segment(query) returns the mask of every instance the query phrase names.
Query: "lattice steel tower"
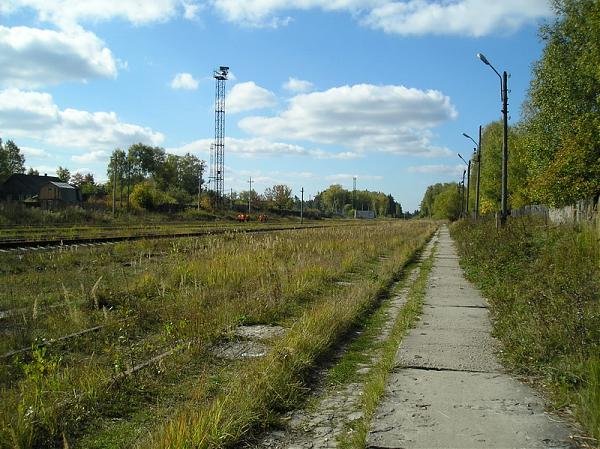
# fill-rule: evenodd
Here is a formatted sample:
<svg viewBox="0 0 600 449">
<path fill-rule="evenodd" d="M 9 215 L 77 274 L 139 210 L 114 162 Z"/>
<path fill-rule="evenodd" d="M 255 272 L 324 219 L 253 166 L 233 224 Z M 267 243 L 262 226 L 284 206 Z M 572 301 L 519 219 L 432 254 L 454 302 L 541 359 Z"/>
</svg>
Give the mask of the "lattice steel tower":
<svg viewBox="0 0 600 449">
<path fill-rule="evenodd" d="M 214 71 L 214 77 L 216 81 L 215 102 L 215 137 L 213 145 L 211 147 L 211 156 L 210 179 L 213 184 L 213 189 L 216 195 L 216 201 L 220 206 L 224 197 L 224 148 L 225 126 L 225 82 L 228 78 L 229 67 L 220 66 L 219 69 Z"/>
</svg>

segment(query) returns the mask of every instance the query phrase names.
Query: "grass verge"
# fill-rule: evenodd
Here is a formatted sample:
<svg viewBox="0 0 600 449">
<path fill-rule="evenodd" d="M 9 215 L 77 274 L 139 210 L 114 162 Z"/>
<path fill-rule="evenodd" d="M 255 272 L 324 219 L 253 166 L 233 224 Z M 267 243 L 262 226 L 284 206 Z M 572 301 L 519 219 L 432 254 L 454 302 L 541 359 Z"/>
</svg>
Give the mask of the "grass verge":
<svg viewBox="0 0 600 449">
<path fill-rule="evenodd" d="M 423 222 L 397 222 L 358 227 L 340 227 L 258 235 L 228 234 L 203 238 L 126 243 L 76 252 L 5 254 L 0 256 L 0 305 L 20 311 L 2 320 L 4 351 L 32 345 L 34 350 L 0 362 L 0 447 L 54 447 L 67 440 L 74 445 L 110 421 L 122 422 L 155 405 L 155 396 L 165 396 L 165 384 L 171 381 L 161 366 L 181 375 L 172 382 L 194 382 L 194 373 L 185 371 L 187 353 L 183 353 L 126 379 L 117 376 L 150 357 L 190 341 L 189 356 L 198 355 L 198 371 L 211 371 L 213 361 L 203 356 L 214 343 L 226 338 L 238 325 L 255 323 L 291 325 L 298 340 L 285 343 L 279 351 L 301 359 L 291 362 L 292 368 L 309 365 L 323 348 L 317 344 L 313 352 L 312 339 L 301 340 L 307 324 L 293 324 L 315 307 L 331 302 L 334 306 L 317 309 L 312 321 L 327 318 L 334 322 L 323 342 L 324 347 L 368 304 L 385 283 L 432 231 L 434 224 Z M 198 411 L 229 390 L 236 381 L 213 384 L 199 380 L 176 399 L 166 415 L 188 402 Z M 106 321 L 113 324 L 85 337 L 37 349 L 36 342 Z M 258 371 L 271 369 L 253 361 L 247 365 Z M 361 287 L 335 283 L 356 278 Z M 394 252 L 393 265 L 378 258 Z M 319 325 L 310 322 L 311 333 L 319 331 Z M 117 396 L 124 407 L 111 407 Z M 286 402 L 271 398 L 277 408 Z M 301 369 L 292 374 L 301 381 Z M 276 372 L 281 361 L 274 360 Z"/>
<path fill-rule="evenodd" d="M 395 364 L 395 356 L 399 346 L 409 329 L 413 327 L 415 321 L 421 312 L 426 290 L 427 282 L 433 263 L 435 252 L 435 247 L 431 254 L 422 264 L 417 278 L 410 287 L 406 303 L 400 311 L 395 321 L 391 332 L 388 338 L 383 344 L 379 351 L 381 356 L 366 376 L 361 403 L 361 407 L 363 414 L 361 418 L 349 424 L 349 431 L 343 435 L 339 442 L 339 448 L 344 449 L 366 448 L 366 439 L 371 421 L 377 406 L 384 392 L 387 379 Z"/>
<path fill-rule="evenodd" d="M 138 447 L 173 448 L 206 448 L 225 447 L 233 445 L 255 428 L 267 422 L 272 413 L 288 409 L 302 397 L 305 389 L 303 381 L 318 359 L 366 313 L 382 296 L 386 295 L 401 270 L 430 234 L 430 232 L 421 238 L 403 242 L 397 246 L 387 259 L 374 267 L 370 276 L 340 292 L 327 295 L 311 304 L 294 323 L 286 335 L 276 343 L 272 350 L 264 359 L 251 361 L 237 372 L 235 378 L 222 388 L 221 392 L 203 404 L 191 403 L 147 439 L 140 442 Z"/>
<path fill-rule="evenodd" d="M 600 246 L 596 231 L 590 228 L 561 226 L 550 227 L 541 221 L 531 218 L 512 219 L 504 229 L 496 229 L 492 221 L 457 223 L 450 229 L 458 245 L 462 265 L 468 278 L 479 286 L 490 303 L 495 335 L 503 342 L 503 357 L 506 364 L 519 373 L 531 376 L 539 386 L 550 392 L 555 407 L 560 411 L 574 414 L 588 432 L 598 441 L 600 433 Z"/>
</svg>

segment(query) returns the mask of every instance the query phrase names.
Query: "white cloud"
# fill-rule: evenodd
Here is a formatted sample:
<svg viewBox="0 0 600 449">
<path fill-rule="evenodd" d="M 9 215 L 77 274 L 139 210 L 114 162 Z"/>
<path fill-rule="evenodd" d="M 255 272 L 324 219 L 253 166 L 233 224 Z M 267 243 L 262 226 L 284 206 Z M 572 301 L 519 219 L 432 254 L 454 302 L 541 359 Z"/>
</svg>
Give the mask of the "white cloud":
<svg viewBox="0 0 600 449">
<path fill-rule="evenodd" d="M 316 159 L 338 159 L 342 160 L 355 159 L 362 157 L 362 155 L 348 151 L 344 152 L 329 152 L 319 149 L 308 149 L 299 145 L 287 143 L 270 141 L 263 138 L 242 139 L 227 137 L 225 139 L 225 150 L 227 154 L 235 154 L 241 157 L 253 158 L 258 157 L 301 156 L 312 157 Z M 187 153 L 204 155 L 206 158 L 209 154 L 213 139 L 200 139 L 178 147 L 168 148 L 167 151 L 174 154 L 182 155 Z"/>
<path fill-rule="evenodd" d="M 498 31 L 514 30 L 524 25 L 551 16 L 550 0 L 507 0 L 491 2 L 487 0 L 409 0 L 403 1 L 381 0 L 212 0 L 212 5 L 226 20 L 246 26 L 261 27 L 277 27 L 287 24 L 291 19 L 286 13 L 298 10 L 320 9 L 324 11 L 346 11 L 365 25 L 391 33 L 403 35 L 440 34 L 455 34 L 473 36 L 482 36 Z"/>
<path fill-rule="evenodd" d="M 27 146 L 19 146 L 20 149 L 22 154 L 23 154 L 28 158 L 32 157 L 35 158 L 41 158 L 45 159 L 50 157 L 50 153 L 47 151 L 42 149 L 29 147 Z"/>
<path fill-rule="evenodd" d="M 79 155 L 74 155 L 70 158 L 74 161 L 78 163 L 87 163 L 102 162 L 107 161 L 109 157 L 109 152 L 101 150 L 95 150 L 97 151 L 92 151 Z"/>
<path fill-rule="evenodd" d="M 264 0 L 247 0 L 243 1 L 235 0 L 212 0 L 213 7 L 228 21 L 248 26 L 257 27 L 274 27 L 284 26 L 292 20 L 290 16 L 276 16 L 283 11 L 302 10 L 306 10 L 317 8 L 329 11 L 336 11 L 345 10 L 354 12 L 366 7 L 373 6 L 382 2 L 377 0 Z"/>
<path fill-rule="evenodd" d="M 318 159 L 327 159 L 348 160 L 359 159 L 365 156 L 362 154 L 350 151 L 336 152 L 328 152 L 318 149 L 316 150 L 310 150 L 309 153 L 312 156 Z"/>
<path fill-rule="evenodd" d="M 456 117 L 457 113 L 449 98 L 438 91 L 431 90 L 425 91 L 398 86 L 379 86 L 362 84 L 333 88 L 326 91 L 299 95 L 291 99 L 287 110 L 275 117 L 255 116 L 243 118 L 239 123 L 239 127 L 250 134 L 269 139 L 302 140 L 320 144 L 343 146 L 353 153 L 369 151 L 376 151 L 407 155 L 447 155 L 449 151 L 431 144 L 431 128 Z"/>
<path fill-rule="evenodd" d="M 11 87 L 35 87 L 69 81 L 84 81 L 97 77 L 114 78 L 117 74 L 117 63 L 113 57 L 111 52 L 95 34 L 83 30 L 79 27 L 73 27 L 67 31 L 58 31 L 20 26 L 11 28 L 0 25 L 0 85 Z"/>
<path fill-rule="evenodd" d="M 235 113 L 244 111 L 269 107 L 276 105 L 277 101 L 274 93 L 266 89 L 255 84 L 254 82 L 250 81 L 251 82 L 246 82 L 235 84 L 227 96 L 226 101 L 227 112 Z"/>
<path fill-rule="evenodd" d="M 409 35 L 422 35 L 426 34 L 447 35 L 463 35 L 477 37 L 488 35 L 498 31 L 513 31 L 525 25 L 550 16 L 552 12 L 548 0 L 504 0 L 491 2 L 487 0 L 464 0 L 448 2 L 438 2 L 419 0 L 410 0 L 406 2 L 388 2 L 373 9 L 369 13 L 364 19 L 365 24 L 392 34 Z"/>
<path fill-rule="evenodd" d="M 492 2 L 487 0 L 270 0 L 208 0 L 214 10 L 228 21 L 246 26 L 259 27 L 283 27 L 293 19 L 288 14 L 297 10 L 319 9 L 325 11 L 337 11 L 349 13 L 363 24 L 390 33 L 403 35 L 438 34 L 452 34 L 480 36 L 499 31 L 513 30 L 551 15 L 550 0 L 507 0 Z M 166 21 L 178 15 L 190 20 L 196 19 L 202 3 L 189 0 L 155 0 L 150 2 L 142 0 L 4 0 L 0 6 L 0 13 L 9 14 L 24 8 L 33 9 L 41 21 L 54 23 L 62 27 L 89 21 L 99 21 L 119 18 L 137 25 Z"/>
<path fill-rule="evenodd" d="M 33 91 L 24 91 L 16 89 L 0 90 L 0 127 L 6 134 L 31 138 L 59 147 L 81 148 L 90 151 L 111 150 L 118 146 L 125 147 L 137 142 L 142 142 L 154 145 L 160 144 L 164 139 L 163 135 L 148 128 L 133 124 L 121 122 L 115 112 L 91 112 L 67 108 L 62 110 L 55 104 L 50 94 Z"/>
<path fill-rule="evenodd" d="M 312 90 L 314 86 L 311 82 L 290 77 L 286 83 L 284 83 L 283 88 L 291 92 L 298 93 L 304 93 Z"/>
<path fill-rule="evenodd" d="M 185 19 L 190 20 L 194 20 L 198 18 L 198 14 L 201 9 L 201 6 L 195 3 L 186 1 L 183 1 L 182 4 L 184 10 L 184 14 L 183 15 Z"/>
<path fill-rule="evenodd" d="M 462 175 L 465 166 L 460 164 L 450 165 L 439 164 L 437 165 L 427 165 L 411 166 L 407 168 L 407 171 L 411 173 L 424 174 L 458 175 L 456 176 Z"/>
<path fill-rule="evenodd" d="M 150 1 L 138 0 L 8 0 L 8 5 L 0 6 L 0 12 L 7 14 L 25 8 L 34 10 L 38 16 L 39 20 L 54 23 L 62 27 L 80 23 L 86 21 L 100 21 L 118 18 L 139 25 L 155 22 L 164 22 L 181 13 L 185 18 L 195 18 L 198 11 L 197 3 L 189 0 L 156 0 Z"/>
<path fill-rule="evenodd" d="M 177 73 L 173 79 L 170 84 L 171 88 L 175 89 L 194 90 L 198 88 L 199 81 L 193 78 L 192 74 L 186 73 Z"/>
</svg>

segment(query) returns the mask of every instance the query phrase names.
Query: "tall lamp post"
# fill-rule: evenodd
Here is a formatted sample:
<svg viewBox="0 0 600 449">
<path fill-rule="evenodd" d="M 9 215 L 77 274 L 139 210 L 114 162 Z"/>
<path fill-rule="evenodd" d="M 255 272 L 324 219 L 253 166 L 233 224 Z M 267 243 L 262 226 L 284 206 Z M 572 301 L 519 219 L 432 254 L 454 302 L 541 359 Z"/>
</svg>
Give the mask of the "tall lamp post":
<svg viewBox="0 0 600 449">
<path fill-rule="evenodd" d="M 462 176 L 461 189 L 461 202 L 460 215 L 461 217 L 464 216 L 464 205 L 465 189 L 464 184 L 465 186 L 465 178 L 466 170 L 463 170 Z"/>
<path fill-rule="evenodd" d="M 467 218 L 469 215 L 469 203 L 470 183 L 471 161 L 470 159 L 468 162 L 464 159 L 460 153 L 457 153 L 459 158 L 467 165 L 467 180 L 466 201 L 466 212 Z M 463 189 L 464 187 L 464 173 L 463 175 Z"/>
<path fill-rule="evenodd" d="M 491 67 L 494 72 L 499 76 L 501 84 L 502 113 L 503 115 L 503 142 L 502 165 L 501 199 L 501 215 L 500 219 L 501 225 L 505 224 L 508 215 L 507 202 L 507 187 L 508 165 L 508 94 L 507 83 L 508 75 L 505 70 L 501 76 L 500 74 L 487 59 L 483 54 L 479 53 L 476 55 L 483 63 Z"/>
<path fill-rule="evenodd" d="M 480 193 L 480 186 L 481 164 L 481 141 L 482 127 L 480 124 L 479 129 L 479 137 L 477 142 L 471 137 L 467 134 L 463 132 L 463 136 L 471 140 L 476 146 L 476 152 L 477 172 L 476 189 L 475 212 L 475 219 L 477 220 L 479 217 Z"/>
</svg>

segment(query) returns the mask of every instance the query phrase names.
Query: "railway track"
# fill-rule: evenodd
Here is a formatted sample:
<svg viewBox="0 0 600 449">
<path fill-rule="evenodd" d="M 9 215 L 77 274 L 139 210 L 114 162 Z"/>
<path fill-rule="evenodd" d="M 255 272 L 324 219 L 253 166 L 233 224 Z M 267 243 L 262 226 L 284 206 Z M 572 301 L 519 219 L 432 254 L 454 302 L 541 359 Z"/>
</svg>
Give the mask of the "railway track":
<svg viewBox="0 0 600 449">
<path fill-rule="evenodd" d="M 332 227 L 334 225 L 295 225 L 291 226 L 260 227 L 252 228 L 238 227 L 212 228 L 186 232 L 166 234 L 167 233 L 155 233 L 120 236 L 110 236 L 82 238 L 70 238 L 43 240 L 25 240 L 23 239 L 0 241 L 0 253 L 46 250 L 50 250 L 65 249 L 77 247 L 95 246 L 112 244 L 129 241 L 148 240 L 197 237 L 211 235 L 217 235 L 229 233 L 259 233 L 290 230 L 297 230 Z"/>
</svg>

